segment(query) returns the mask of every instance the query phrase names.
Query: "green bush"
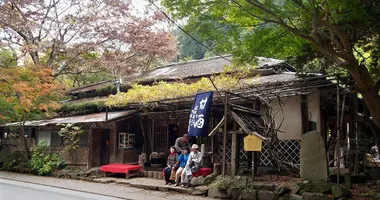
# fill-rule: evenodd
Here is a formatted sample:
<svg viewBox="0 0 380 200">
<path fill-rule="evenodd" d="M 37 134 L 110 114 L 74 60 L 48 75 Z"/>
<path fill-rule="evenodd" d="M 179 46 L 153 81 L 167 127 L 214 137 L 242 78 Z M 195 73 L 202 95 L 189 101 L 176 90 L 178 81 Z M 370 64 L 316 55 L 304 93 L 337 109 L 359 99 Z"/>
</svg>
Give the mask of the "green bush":
<svg viewBox="0 0 380 200">
<path fill-rule="evenodd" d="M 42 176 L 46 175 L 50 175 L 53 170 L 58 169 L 63 169 L 66 165 L 64 161 L 60 159 L 60 157 L 56 154 L 54 154 L 50 153 L 49 148 L 47 144 L 43 139 L 39 144 L 31 148 L 32 156 L 32 157 L 29 163 L 31 168 L 39 174 L 37 175 L 42 175 Z"/>
<path fill-rule="evenodd" d="M 0 154 L 0 170 L 6 171 L 19 172 L 28 172 L 28 160 L 27 156 L 20 152 L 7 153 L 3 151 Z"/>
</svg>

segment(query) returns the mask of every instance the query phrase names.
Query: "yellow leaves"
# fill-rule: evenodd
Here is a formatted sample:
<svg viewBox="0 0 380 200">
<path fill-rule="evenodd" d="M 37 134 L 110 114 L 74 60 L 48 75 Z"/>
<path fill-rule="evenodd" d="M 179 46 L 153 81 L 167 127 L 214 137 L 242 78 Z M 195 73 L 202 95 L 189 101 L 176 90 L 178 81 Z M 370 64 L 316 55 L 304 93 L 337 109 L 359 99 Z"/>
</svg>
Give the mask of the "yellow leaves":
<svg viewBox="0 0 380 200">
<path fill-rule="evenodd" d="M 196 82 L 188 84 L 179 82 L 170 83 L 162 81 L 155 84 L 151 86 L 147 86 L 136 84 L 132 85 L 132 89 L 129 89 L 127 93 L 119 93 L 115 95 L 111 95 L 106 101 L 106 105 L 111 107 L 120 106 L 124 106 L 130 103 L 145 103 L 158 100 L 175 98 L 189 96 L 196 94 L 197 92 L 215 90 L 215 89 L 211 82 L 208 78 L 203 78 Z M 211 77 L 218 90 L 227 90 L 240 87 L 239 81 L 241 77 L 234 76 L 223 74 L 219 76 Z"/>
</svg>

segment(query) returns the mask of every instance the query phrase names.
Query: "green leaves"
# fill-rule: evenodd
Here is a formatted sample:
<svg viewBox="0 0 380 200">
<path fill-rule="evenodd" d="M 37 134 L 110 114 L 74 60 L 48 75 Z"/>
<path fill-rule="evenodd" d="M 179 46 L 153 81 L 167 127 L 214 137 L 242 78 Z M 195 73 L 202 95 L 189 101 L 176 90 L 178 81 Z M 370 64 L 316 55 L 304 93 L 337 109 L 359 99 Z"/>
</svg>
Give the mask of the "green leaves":
<svg viewBox="0 0 380 200">
<path fill-rule="evenodd" d="M 50 175 L 53 170 L 56 169 L 60 169 L 64 167 L 65 166 L 65 162 L 61 160 L 59 156 L 56 154 L 51 154 L 50 151 L 49 147 L 46 142 L 45 140 L 41 140 L 38 145 L 34 146 L 31 148 L 32 156 L 31 160 L 29 162 L 30 167 L 38 173 L 38 175 L 44 176 L 46 175 Z"/>
</svg>

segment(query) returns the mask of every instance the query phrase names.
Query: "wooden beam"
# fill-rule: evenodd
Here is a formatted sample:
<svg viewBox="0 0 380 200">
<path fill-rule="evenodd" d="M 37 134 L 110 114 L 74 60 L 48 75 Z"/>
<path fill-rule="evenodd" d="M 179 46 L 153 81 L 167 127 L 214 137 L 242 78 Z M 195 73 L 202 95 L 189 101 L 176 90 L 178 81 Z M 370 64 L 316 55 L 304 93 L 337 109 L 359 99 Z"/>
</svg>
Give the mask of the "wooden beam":
<svg viewBox="0 0 380 200">
<path fill-rule="evenodd" d="M 221 120 L 215 127 L 208 135 L 210 137 L 211 137 L 218 132 L 219 129 L 223 126 L 225 121 L 225 117 L 224 116 Z"/>
<path fill-rule="evenodd" d="M 235 112 L 231 111 L 230 110 L 231 115 L 238 124 L 243 130 L 245 132 L 248 134 L 252 134 L 255 135 L 260 138 L 264 140 L 269 140 L 269 138 L 267 138 L 261 135 L 256 132 L 252 132 L 245 124 L 244 122 Z"/>
</svg>

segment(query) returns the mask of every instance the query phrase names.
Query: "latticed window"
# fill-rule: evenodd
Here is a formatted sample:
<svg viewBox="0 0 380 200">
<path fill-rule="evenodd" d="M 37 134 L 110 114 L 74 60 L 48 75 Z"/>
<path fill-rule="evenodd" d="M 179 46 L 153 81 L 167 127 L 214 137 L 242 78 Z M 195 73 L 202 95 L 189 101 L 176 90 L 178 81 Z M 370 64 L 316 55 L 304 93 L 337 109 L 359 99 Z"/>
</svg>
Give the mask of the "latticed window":
<svg viewBox="0 0 380 200">
<path fill-rule="evenodd" d="M 129 149 L 134 148 L 135 142 L 135 134 L 129 133 L 128 133 L 122 132 L 124 133 L 119 133 L 119 148 L 125 148 Z"/>
<path fill-rule="evenodd" d="M 162 147 L 167 148 L 168 144 L 168 126 L 166 125 L 156 125 L 155 128 L 155 137 L 154 144 L 155 142 L 155 147 Z"/>
</svg>

